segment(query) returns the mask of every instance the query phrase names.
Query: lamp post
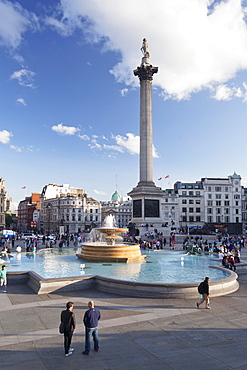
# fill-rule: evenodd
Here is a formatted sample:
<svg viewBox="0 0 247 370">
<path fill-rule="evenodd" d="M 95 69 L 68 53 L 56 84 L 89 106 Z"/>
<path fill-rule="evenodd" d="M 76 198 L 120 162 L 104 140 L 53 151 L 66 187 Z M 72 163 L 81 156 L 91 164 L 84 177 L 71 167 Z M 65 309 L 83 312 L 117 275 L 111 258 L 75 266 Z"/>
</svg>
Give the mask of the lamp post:
<svg viewBox="0 0 247 370">
<path fill-rule="evenodd" d="M 51 216 L 51 212 L 52 204 L 49 202 L 47 206 L 48 214 L 48 235 L 50 235 L 50 226 Z"/>
</svg>

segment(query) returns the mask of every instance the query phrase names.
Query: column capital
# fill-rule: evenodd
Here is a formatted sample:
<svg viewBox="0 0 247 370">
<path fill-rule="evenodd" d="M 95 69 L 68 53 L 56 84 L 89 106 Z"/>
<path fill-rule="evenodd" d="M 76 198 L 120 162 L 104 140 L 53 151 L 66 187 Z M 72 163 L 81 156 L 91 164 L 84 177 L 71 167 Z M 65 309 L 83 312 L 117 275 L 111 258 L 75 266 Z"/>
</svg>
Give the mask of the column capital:
<svg viewBox="0 0 247 370">
<path fill-rule="evenodd" d="M 148 65 L 142 64 L 142 65 L 133 71 L 134 75 L 139 77 L 140 82 L 141 81 L 145 80 L 152 81 L 153 79 L 153 74 L 157 73 L 158 71 L 158 67 L 153 67 L 152 65 Z"/>
</svg>

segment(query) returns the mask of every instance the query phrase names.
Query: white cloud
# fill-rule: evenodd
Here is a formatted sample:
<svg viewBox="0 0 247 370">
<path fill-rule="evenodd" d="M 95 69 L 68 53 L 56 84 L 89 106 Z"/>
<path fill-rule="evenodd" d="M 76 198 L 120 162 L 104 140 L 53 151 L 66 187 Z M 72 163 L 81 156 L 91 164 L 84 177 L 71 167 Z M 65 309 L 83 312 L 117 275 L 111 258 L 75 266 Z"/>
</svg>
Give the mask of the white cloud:
<svg viewBox="0 0 247 370">
<path fill-rule="evenodd" d="M 137 135 L 130 133 L 128 133 L 127 132 L 126 137 L 120 135 L 114 136 L 113 134 L 113 137 L 118 145 L 123 148 L 124 148 L 131 154 L 139 154 L 140 144 L 140 137 Z"/>
<path fill-rule="evenodd" d="M 95 140 L 97 139 L 93 139 L 91 140 L 92 144 L 88 144 L 88 145 L 91 149 L 95 149 L 100 150 L 102 149 L 102 146 Z"/>
<path fill-rule="evenodd" d="M 10 77 L 10 79 L 17 79 L 19 84 L 22 86 L 34 88 L 36 87 L 33 84 L 33 79 L 35 75 L 35 72 L 26 69 L 22 69 L 18 71 L 15 71 Z"/>
<path fill-rule="evenodd" d="M 247 102 L 247 83 L 243 82 L 241 86 L 239 87 L 232 85 L 222 84 L 224 85 L 219 85 L 215 87 L 211 87 L 212 94 L 212 98 L 213 98 L 219 101 L 221 100 L 226 101 L 232 100 L 234 98 L 241 98 L 243 102 Z"/>
<path fill-rule="evenodd" d="M 78 134 L 78 137 L 83 140 L 90 140 L 90 139 L 88 135 L 84 135 Z"/>
<path fill-rule="evenodd" d="M 95 191 L 93 192 L 99 195 L 107 195 L 107 193 L 103 191 L 94 189 L 93 191 Z"/>
<path fill-rule="evenodd" d="M 103 148 L 109 150 L 111 150 L 123 153 L 125 151 L 123 147 L 116 145 L 109 145 L 103 144 Z"/>
<path fill-rule="evenodd" d="M 10 147 L 11 149 L 16 151 L 17 152 L 22 152 L 22 149 L 19 147 L 14 145 L 10 145 Z"/>
<path fill-rule="evenodd" d="M 20 98 L 16 100 L 16 102 L 21 104 L 22 105 L 26 106 L 27 105 L 24 99 L 22 98 Z"/>
<path fill-rule="evenodd" d="M 0 143 L 4 144 L 8 144 L 10 140 L 10 139 L 13 135 L 12 133 L 6 130 L 2 130 L 1 132 L 0 130 Z"/>
<path fill-rule="evenodd" d="M 138 85 L 138 79 L 133 76 L 133 68 L 140 64 L 141 55 L 140 50 L 142 37 L 147 37 L 150 47 L 152 65 L 159 65 L 159 72 L 154 77 L 154 84 L 161 87 L 164 98 L 188 99 L 192 93 L 214 86 L 223 85 L 235 76 L 239 71 L 247 69 L 247 30 L 245 20 L 246 9 L 241 0 L 220 0 L 216 1 L 208 0 L 153 0 L 152 5 L 146 0 L 118 0 L 118 16 L 116 17 L 115 0 L 61 0 L 62 15 L 60 20 L 67 29 L 66 33 L 70 34 L 77 28 L 82 29 L 89 42 L 104 42 L 104 50 L 121 51 L 121 60 L 111 69 L 117 81 L 130 85 Z"/>
<path fill-rule="evenodd" d="M 56 126 L 54 124 L 51 129 L 57 133 L 61 135 L 75 135 L 79 130 L 80 129 L 72 126 L 64 126 L 63 123 L 61 123 Z"/>
<path fill-rule="evenodd" d="M 121 89 L 120 92 L 121 96 L 126 96 L 129 90 L 130 89 L 125 88 L 123 89 Z"/>
<path fill-rule="evenodd" d="M 35 30 L 39 27 L 37 18 L 35 14 L 24 9 L 19 3 L 5 0 L 0 0 L 0 45 L 2 45 L 13 50 L 20 46 L 23 38 L 23 34 L 29 29 Z"/>
</svg>

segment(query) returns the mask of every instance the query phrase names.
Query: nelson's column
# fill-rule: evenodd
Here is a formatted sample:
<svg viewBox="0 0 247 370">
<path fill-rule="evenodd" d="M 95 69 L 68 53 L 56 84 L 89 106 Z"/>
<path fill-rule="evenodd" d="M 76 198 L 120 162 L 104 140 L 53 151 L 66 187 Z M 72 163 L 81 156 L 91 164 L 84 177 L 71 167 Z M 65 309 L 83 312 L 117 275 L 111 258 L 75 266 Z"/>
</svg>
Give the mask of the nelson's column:
<svg viewBox="0 0 247 370">
<path fill-rule="evenodd" d="M 152 130 L 152 85 L 153 75 L 158 72 L 158 67 L 153 67 L 150 62 L 150 55 L 148 51 L 148 46 L 147 41 L 144 37 L 141 50 L 143 54 L 141 65 L 134 70 L 134 75 L 139 77 L 140 83 L 140 180 L 135 188 L 134 188 L 127 194 L 132 197 L 133 209 L 133 213 L 132 222 L 138 224 L 155 224 L 156 227 L 160 226 L 161 222 L 160 213 L 161 215 L 161 198 L 164 196 L 161 188 L 157 187 L 153 181 L 153 153 Z"/>
</svg>

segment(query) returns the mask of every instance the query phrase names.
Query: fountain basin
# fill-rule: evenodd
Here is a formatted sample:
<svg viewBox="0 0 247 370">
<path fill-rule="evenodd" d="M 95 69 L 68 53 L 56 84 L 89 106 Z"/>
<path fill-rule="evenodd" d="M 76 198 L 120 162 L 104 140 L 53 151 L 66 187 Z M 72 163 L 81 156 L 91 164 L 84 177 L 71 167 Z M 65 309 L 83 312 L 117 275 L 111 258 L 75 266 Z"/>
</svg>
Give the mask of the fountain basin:
<svg viewBox="0 0 247 370">
<path fill-rule="evenodd" d="M 103 242 L 90 242 L 88 243 L 83 243 L 82 246 L 81 253 L 75 255 L 80 259 L 91 262 L 111 262 L 124 263 L 128 263 L 136 261 L 141 261 L 145 262 L 146 255 L 142 255 L 140 249 L 139 244 L 124 243 L 118 244 L 109 245 Z"/>
</svg>

